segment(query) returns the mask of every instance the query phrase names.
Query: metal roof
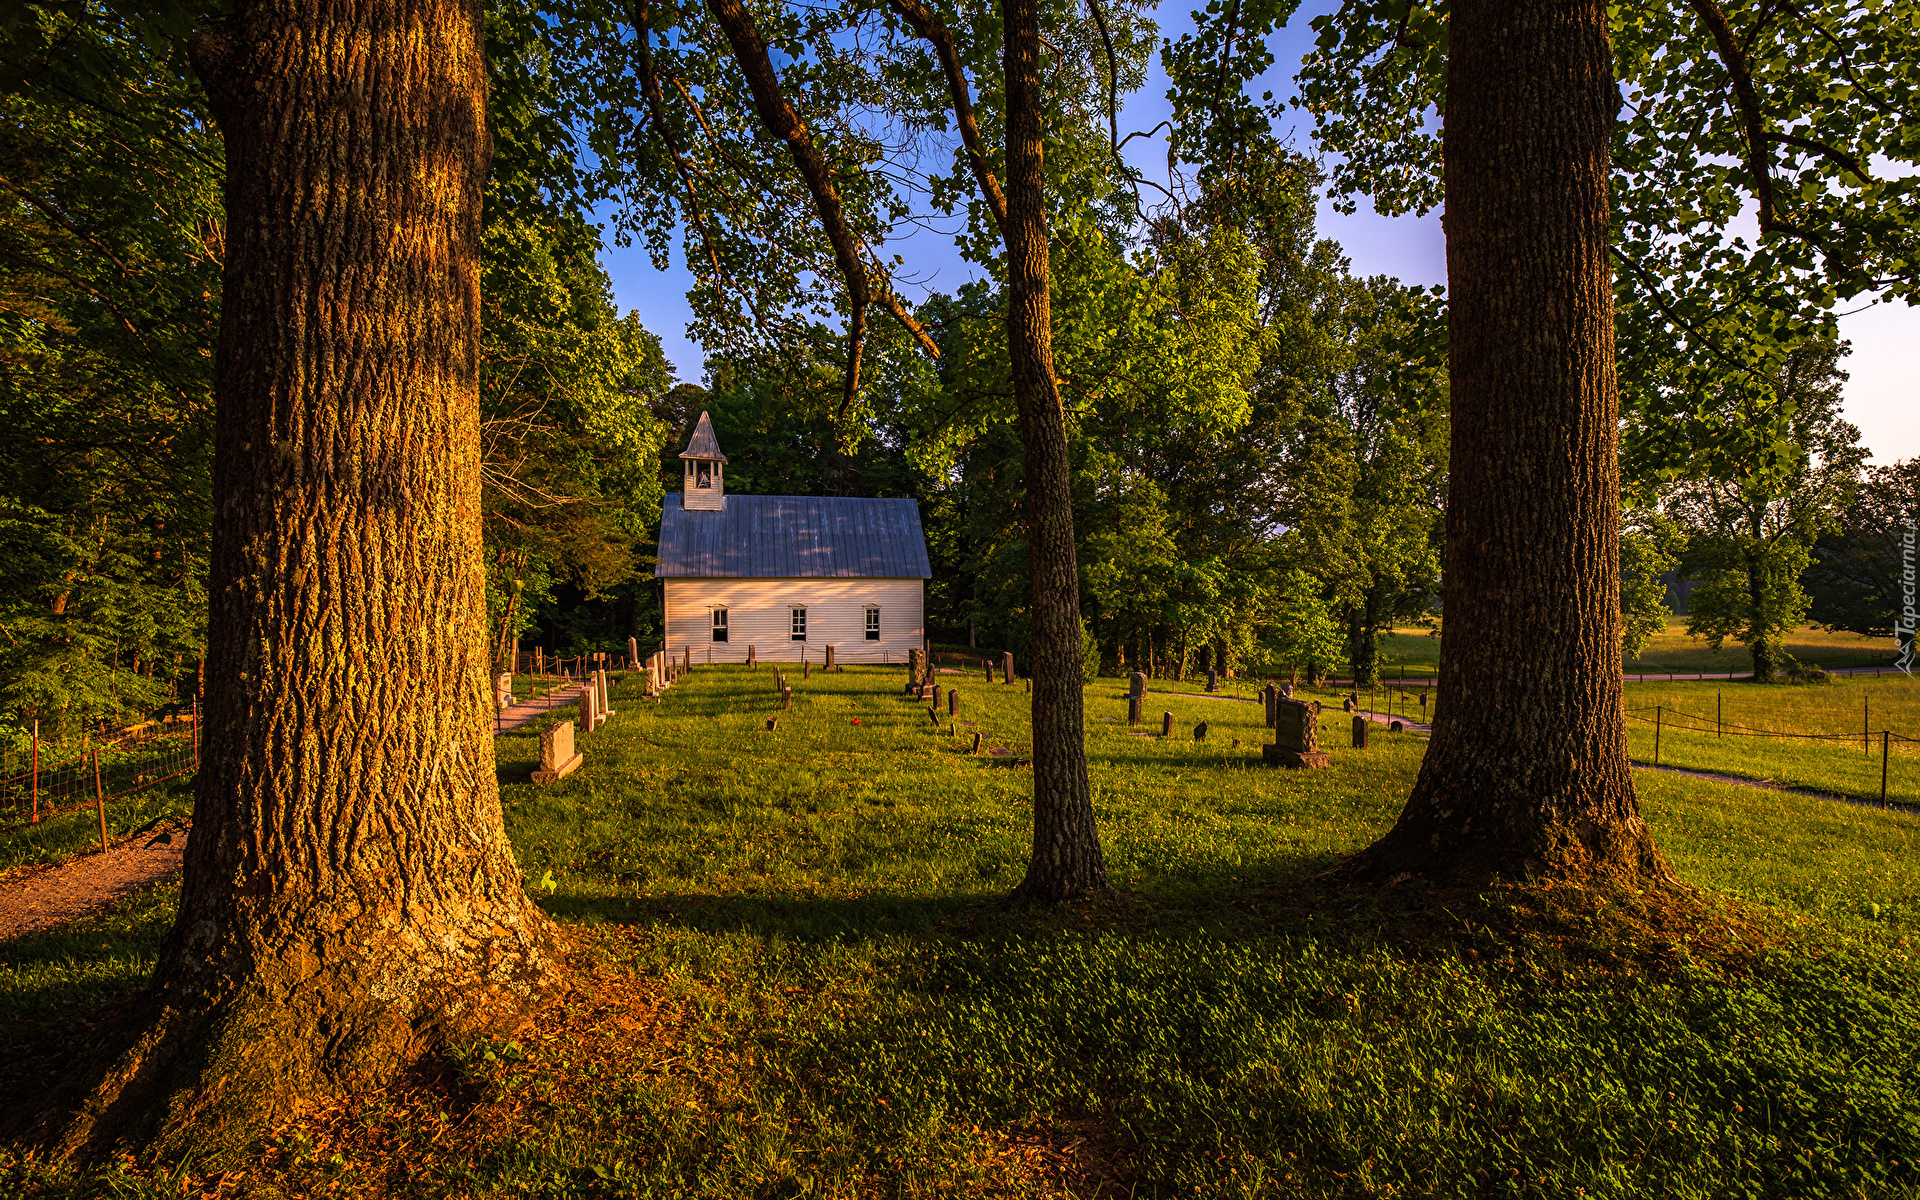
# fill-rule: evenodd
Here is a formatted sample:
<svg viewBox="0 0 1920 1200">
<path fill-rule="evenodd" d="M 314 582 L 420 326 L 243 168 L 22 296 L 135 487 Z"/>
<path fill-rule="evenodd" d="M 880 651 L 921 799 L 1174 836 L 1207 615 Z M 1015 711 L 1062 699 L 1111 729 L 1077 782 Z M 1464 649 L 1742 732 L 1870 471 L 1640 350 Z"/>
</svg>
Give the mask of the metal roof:
<svg viewBox="0 0 1920 1200">
<path fill-rule="evenodd" d="M 708 412 L 703 411 L 689 441 L 688 448 L 679 454 L 680 458 L 715 459 L 723 463 L 729 460 L 719 449 Z"/>
<path fill-rule="evenodd" d="M 707 578 L 799 577 L 884 578 L 930 578 L 931 571 L 916 501 L 908 499 L 727 495 L 722 511 L 686 511 L 679 493 L 664 497 L 656 577 Z"/>
</svg>

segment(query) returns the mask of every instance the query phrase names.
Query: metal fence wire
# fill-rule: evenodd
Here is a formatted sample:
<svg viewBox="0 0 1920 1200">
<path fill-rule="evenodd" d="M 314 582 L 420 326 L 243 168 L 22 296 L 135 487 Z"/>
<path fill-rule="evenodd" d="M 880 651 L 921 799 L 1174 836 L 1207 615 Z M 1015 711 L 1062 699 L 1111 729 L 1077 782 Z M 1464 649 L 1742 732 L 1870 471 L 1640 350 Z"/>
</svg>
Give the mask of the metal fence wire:
<svg viewBox="0 0 1920 1200">
<path fill-rule="evenodd" d="M 192 710 L 121 729 L 82 749 L 36 743 L 25 750 L 0 754 L 0 807 L 16 827 L 134 794 L 167 781 L 190 775 L 197 769 L 199 741 L 197 714 Z"/>
</svg>

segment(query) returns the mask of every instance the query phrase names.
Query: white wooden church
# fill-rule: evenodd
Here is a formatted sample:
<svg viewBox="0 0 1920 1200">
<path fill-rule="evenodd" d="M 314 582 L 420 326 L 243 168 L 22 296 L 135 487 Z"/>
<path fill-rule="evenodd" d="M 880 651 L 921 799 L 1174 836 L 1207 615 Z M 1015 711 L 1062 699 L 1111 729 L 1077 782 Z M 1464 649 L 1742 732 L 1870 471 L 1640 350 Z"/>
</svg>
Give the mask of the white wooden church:
<svg viewBox="0 0 1920 1200">
<path fill-rule="evenodd" d="M 726 495 L 724 481 L 726 457 L 720 450 L 708 414 L 703 412 L 681 458 L 685 465 L 683 492 L 664 499 L 656 575 L 663 583 L 666 652 L 678 656 L 691 649 L 694 662 L 745 662 L 751 646 L 760 660 L 824 663 L 827 646 L 841 663 L 904 663 L 909 650 L 924 646 L 924 586 L 931 573 L 917 502 L 907 499 Z"/>
</svg>

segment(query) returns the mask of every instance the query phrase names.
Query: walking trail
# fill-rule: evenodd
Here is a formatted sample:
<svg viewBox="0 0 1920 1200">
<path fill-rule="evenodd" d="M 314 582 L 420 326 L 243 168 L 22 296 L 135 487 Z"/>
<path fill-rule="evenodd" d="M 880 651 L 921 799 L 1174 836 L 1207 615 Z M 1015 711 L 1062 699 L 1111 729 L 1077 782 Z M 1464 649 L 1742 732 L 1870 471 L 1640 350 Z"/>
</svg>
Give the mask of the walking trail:
<svg viewBox="0 0 1920 1200">
<path fill-rule="evenodd" d="M 129 836 L 105 850 L 84 854 L 13 879 L 0 886 L 0 942 L 41 933 L 73 921 L 169 876 L 181 866 L 189 825 L 182 821 Z"/>
<path fill-rule="evenodd" d="M 556 689 L 551 696 L 526 699 L 498 712 L 494 727 L 495 736 L 517 730 L 550 713 L 554 710 L 576 704 L 585 690 L 585 683 L 575 683 Z"/>
</svg>

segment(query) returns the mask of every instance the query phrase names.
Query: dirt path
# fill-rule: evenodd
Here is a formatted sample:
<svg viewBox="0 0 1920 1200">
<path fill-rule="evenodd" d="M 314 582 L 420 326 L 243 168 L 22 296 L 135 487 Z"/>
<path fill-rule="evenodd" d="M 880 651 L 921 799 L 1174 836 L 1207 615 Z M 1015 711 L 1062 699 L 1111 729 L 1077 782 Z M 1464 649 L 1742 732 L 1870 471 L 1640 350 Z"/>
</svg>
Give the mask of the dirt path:
<svg viewBox="0 0 1920 1200">
<path fill-rule="evenodd" d="M 499 712 L 494 727 L 495 736 L 515 731 L 557 710 L 576 704 L 585 690 L 585 684 L 573 684 L 557 689 L 551 696 L 521 701 Z"/>
<path fill-rule="evenodd" d="M 110 846 L 108 850 L 82 855 L 0 884 L 0 943 L 35 934 L 63 925 L 109 905 L 140 888 L 160 880 L 180 868 L 189 826 L 181 822 L 135 835 Z"/>
</svg>

